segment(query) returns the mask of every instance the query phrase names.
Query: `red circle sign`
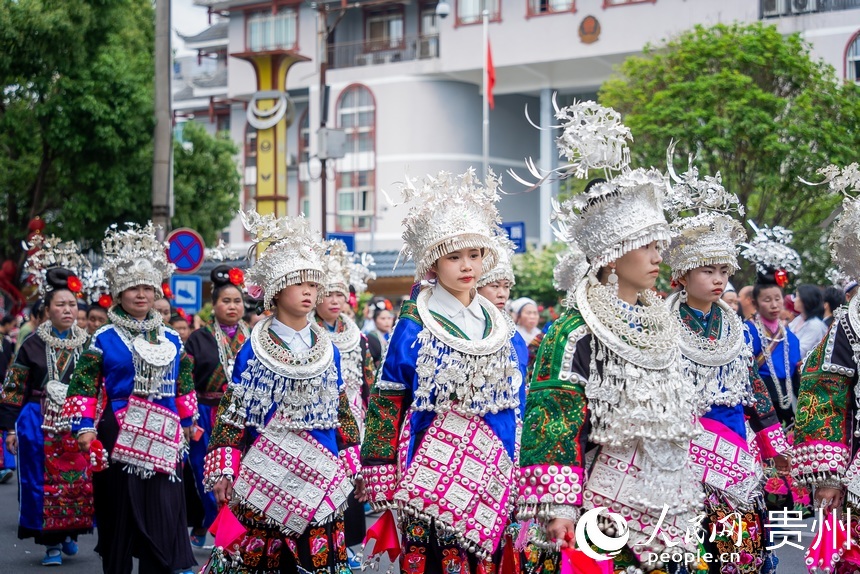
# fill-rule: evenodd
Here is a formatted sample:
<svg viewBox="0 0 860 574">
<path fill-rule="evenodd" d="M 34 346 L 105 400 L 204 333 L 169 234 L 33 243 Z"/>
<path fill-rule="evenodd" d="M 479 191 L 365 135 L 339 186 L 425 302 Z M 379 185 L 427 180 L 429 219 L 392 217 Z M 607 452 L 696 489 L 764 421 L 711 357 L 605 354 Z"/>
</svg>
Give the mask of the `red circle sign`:
<svg viewBox="0 0 860 574">
<path fill-rule="evenodd" d="M 192 229 L 186 228 L 180 228 L 171 232 L 167 238 L 169 245 L 167 252 L 168 260 L 176 266 L 177 272 L 184 273 L 192 273 L 198 269 L 203 264 L 205 256 L 205 245 L 203 239 L 200 234 Z"/>
</svg>

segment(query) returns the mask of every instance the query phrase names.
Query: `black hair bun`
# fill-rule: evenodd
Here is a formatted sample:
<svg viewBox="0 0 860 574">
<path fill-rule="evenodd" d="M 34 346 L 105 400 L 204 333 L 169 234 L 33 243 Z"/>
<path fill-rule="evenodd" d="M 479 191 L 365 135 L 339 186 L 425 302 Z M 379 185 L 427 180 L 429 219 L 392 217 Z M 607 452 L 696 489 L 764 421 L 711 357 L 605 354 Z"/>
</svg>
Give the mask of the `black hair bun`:
<svg viewBox="0 0 860 574">
<path fill-rule="evenodd" d="M 765 272 L 757 271 L 756 276 L 756 283 L 763 286 L 772 286 L 777 285 L 775 275 L 776 271 L 772 269 L 769 269 Z"/>
<path fill-rule="evenodd" d="M 591 190 L 591 188 L 599 184 L 607 182 L 606 178 L 598 177 L 590 180 L 586 185 L 583 192 L 587 192 Z"/>
<path fill-rule="evenodd" d="M 229 275 L 231 267 L 227 265 L 218 265 L 211 271 L 210 276 L 211 281 L 214 287 L 219 287 L 232 284 Z"/>
<path fill-rule="evenodd" d="M 55 267 L 47 270 L 45 277 L 45 283 L 48 290 L 56 290 L 69 289 L 69 278 L 74 277 L 74 273 L 70 270 L 63 268 Z"/>
</svg>

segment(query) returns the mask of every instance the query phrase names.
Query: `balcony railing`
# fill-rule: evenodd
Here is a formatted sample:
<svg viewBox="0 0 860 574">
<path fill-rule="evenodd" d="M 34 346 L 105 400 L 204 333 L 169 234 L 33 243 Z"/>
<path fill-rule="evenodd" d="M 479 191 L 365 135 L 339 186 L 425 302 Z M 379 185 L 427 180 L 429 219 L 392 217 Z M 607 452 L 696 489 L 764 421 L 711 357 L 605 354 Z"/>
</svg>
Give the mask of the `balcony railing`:
<svg viewBox="0 0 860 574">
<path fill-rule="evenodd" d="M 372 41 L 362 42 L 333 44 L 329 46 L 328 55 L 328 63 L 331 68 L 342 68 L 358 66 L 380 65 L 390 63 L 437 58 L 439 57 L 439 40 L 438 35 L 426 35 L 422 36 L 404 38 L 397 46 L 391 46 L 389 42 Z"/>
<path fill-rule="evenodd" d="M 786 16 L 796 16 L 806 14 L 839 11 L 860 8 L 860 0 L 760 0 L 760 7 L 762 18 L 772 18 Z"/>
</svg>

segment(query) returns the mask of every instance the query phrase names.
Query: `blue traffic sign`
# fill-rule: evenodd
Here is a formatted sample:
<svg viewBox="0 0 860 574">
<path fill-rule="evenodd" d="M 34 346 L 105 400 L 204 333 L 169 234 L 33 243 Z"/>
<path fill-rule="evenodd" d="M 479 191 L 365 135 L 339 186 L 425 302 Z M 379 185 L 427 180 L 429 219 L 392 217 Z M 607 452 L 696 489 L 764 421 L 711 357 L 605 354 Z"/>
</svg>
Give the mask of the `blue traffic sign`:
<svg viewBox="0 0 860 574">
<path fill-rule="evenodd" d="M 525 222 L 507 222 L 509 223 L 504 223 L 500 226 L 506 231 L 508 237 L 515 246 L 514 253 L 526 253 L 526 239 Z"/>
<path fill-rule="evenodd" d="M 197 270 L 203 263 L 205 255 L 205 245 L 203 240 L 199 233 L 191 229 L 185 228 L 181 228 L 173 231 L 168 235 L 167 240 L 169 244 L 168 251 L 168 260 L 176 266 L 177 272 L 182 273 L 191 273 Z"/>
<path fill-rule="evenodd" d="M 352 233 L 335 233 L 327 233 L 326 239 L 331 240 L 341 240 L 345 244 L 348 251 L 351 252 L 355 252 L 355 235 Z"/>
<path fill-rule="evenodd" d="M 171 277 L 170 287 L 174 297 L 173 302 L 174 306 L 181 308 L 187 313 L 191 314 L 195 314 L 199 312 L 202 306 L 202 279 L 195 275 L 175 275 Z"/>
</svg>

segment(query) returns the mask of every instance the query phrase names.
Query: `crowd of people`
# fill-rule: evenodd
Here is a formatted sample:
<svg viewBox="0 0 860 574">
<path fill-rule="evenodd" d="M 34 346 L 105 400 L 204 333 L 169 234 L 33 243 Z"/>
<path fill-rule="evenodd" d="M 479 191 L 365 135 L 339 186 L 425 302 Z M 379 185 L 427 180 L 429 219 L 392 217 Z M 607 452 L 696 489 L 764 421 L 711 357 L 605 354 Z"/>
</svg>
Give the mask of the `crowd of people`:
<svg viewBox="0 0 860 574">
<path fill-rule="evenodd" d="M 825 289 L 803 283 L 786 292 L 802 265 L 787 229 L 754 225 L 748 239 L 739 200 L 716 175 L 700 177 L 695 165 L 676 175 L 670 150 L 666 172 L 629 166 L 628 131 L 614 111 L 583 101 L 566 108 L 560 149 L 570 164 L 546 177 L 581 177 L 598 169 L 605 176 L 588 180 L 584 192 L 557 207 L 553 226 L 566 247 L 554 271 L 564 311 L 541 327 L 538 302 L 510 296 L 516 286 L 511 245 L 499 226 L 499 179 L 445 173 L 404 184 L 403 255 L 415 261 L 414 286 L 398 304 L 372 296 L 357 319 L 356 302 L 374 276 L 368 262 L 337 241 L 322 241 L 305 218 L 242 213 L 257 254 L 247 271 L 225 263 L 211 270 L 211 319 L 190 319 L 171 307 L 165 283 L 173 271 L 153 225 L 107 229 L 102 267 L 93 271 L 74 243 L 38 235 L 30 246 L 27 270 L 40 294 L 25 323 L 3 318 L 1 427 L 18 476 L 19 536 L 45 547 L 42 565 L 58 566 L 78 552 L 78 538 L 96 530 L 104 573 L 129 574 L 135 557 L 141 574 L 190 572 L 197 566 L 192 547 L 211 547 L 206 572 L 265 574 L 345 574 L 387 555 L 405 573 L 528 574 L 611 569 L 614 573 L 773 573 L 779 561 L 769 547 L 768 509 L 829 510 L 860 503 L 860 459 L 855 459 L 860 319 L 857 283 L 846 279 Z M 847 197 L 830 237 L 833 258 L 845 277 L 860 277 L 860 178 L 856 165 L 822 170 L 824 182 Z M 605 507 L 627 520 L 627 542 L 601 568 L 593 558 L 598 536 L 576 526 L 584 512 Z M 847 573 L 860 565 L 860 552 L 826 543 L 817 566 Z M 741 269 L 740 255 L 755 269 L 755 282 L 736 291 L 729 279 Z M 674 291 L 665 296 L 654 289 L 663 264 L 669 267 Z M 617 525 L 605 515 L 597 524 L 611 538 Z"/>
</svg>

